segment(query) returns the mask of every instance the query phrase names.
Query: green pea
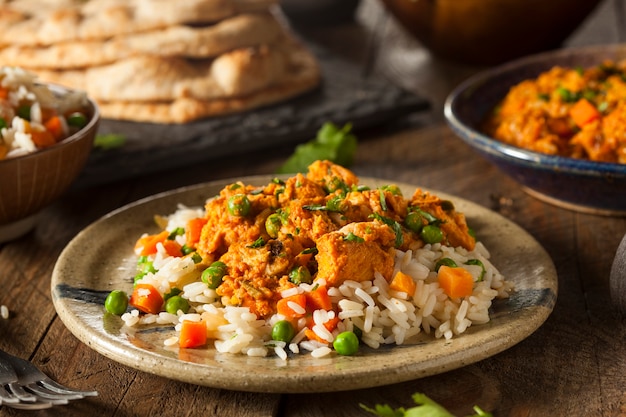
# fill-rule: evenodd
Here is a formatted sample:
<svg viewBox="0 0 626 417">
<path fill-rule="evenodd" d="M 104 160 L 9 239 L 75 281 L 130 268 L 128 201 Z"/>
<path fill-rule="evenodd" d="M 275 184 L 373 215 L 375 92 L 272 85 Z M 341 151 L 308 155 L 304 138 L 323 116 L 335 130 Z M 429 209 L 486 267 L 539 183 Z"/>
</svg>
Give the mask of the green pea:
<svg viewBox="0 0 626 417">
<path fill-rule="evenodd" d="M 31 106 L 29 105 L 22 105 L 17 108 L 17 115 L 21 118 L 30 121 L 31 117 Z"/>
<path fill-rule="evenodd" d="M 182 291 L 182 290 L 176 287 L 174 287 L 170 289 L 170 291 L 164 294 L 164 301 L 166 301 L 170 298 L 174 296 L 176 296 L 183 292 Z"/>
<path fill-rule="evenodd" d="M 435 271 L 438 272 L 439 268 L 444 265 L 450 267 L 454 268 L 458 266 L 455 261 L 450 258 L 442 258 L 436 263 L 435 267 Z"/>
<path fill-rule="evenodd" d="M 176 314 L 180 310 L 186 314 L 189 310 L 190 306 L 188 301 L 184 298 L 178 295 L 174 295 L 167 300 L 165 304 L 165 311 L 171 314 Z"/>
<path fill-rule="evenodd" d="M 420 236 L 426 243 L 431 244 L 438 243 L 443 240 L 443 233 L 439 227 L 431 224 L 432 225 L 427 225 L 423 227 L 422 231 L 420 232 Z"/>
<path fill-rule="evenodd" d="M 147 256 L 142 256 L 138 258 L 137 269 L 137 273 L 134 278 L 135 282 L 140 279 L 144 277 L 147 273 L 153 273 L 157 272 L 156 268 L 153 266 L 153 262 L 149 260 Z"/>
<path fill-rule="evenodd" d="M 337 335 L 333 343 L 333 347 L 337 353 L 341 355 L 348 356 L 355 354 L 359 348 L 359 340 L 357 336 L 354 332 L 350 331 L 346 331 Z"/>
<path fill-rule="evenodd" d="M 201 255 L 196 252 L 192 252 L 191 255 L 190 255 L 194 263 L 195 264 L 199 263 L 203 260 L 202 259 Z"/>
<path fill-rule="evenodd" d="M 112 290 L 108 295 L 105 300 L 104 306 L 106 310 L 110 313 L 117 315 L 121 315 L 125 313 L 128 305 L 128 298 L 127 294 L 123 291 L 119 290 Z"/>
<path fill-rule="evenodd" d="M 9 127 L 8 126 L 8 125 L 5 119 L 4 118 L 0 118 L 0 129 L 5 128 Z"/>
<path fill-rule="evenodd" d="M 292 340 L 295 335 L 295 330 L 293 326 L 289 321 L 285 320 L 277 321 L 272 328 L 271 334 L 272 340 L 280 341 L 288 343 Z"/>
<path fill-rule="evenodd" d="M 192 253 L 195 252 L 195 249 L 191 247 L 190 248 L 187 244 L 183 244 L 182 248 L 181 246 L 181 253 L 182 251 L 183 255 L 187 255 Z M 194 258 L 194 261 L 196 264 L 195 260 Z"/>
<path fill-rule="evenodd" d="M 216 261 L 211 264 L 208 268 L 204 270 L 201 276 L 201 280 L 207 284 L 210 289 L 216 289 L 221 283 L 224 276 L 227 272 L 227 265 L 220 261 Z"/>
<path fill-rule="evenodd" d="M 87 123 L 87 119 L 86 115 L 80 112 L 76 112 L 69 114 L 66 118 L 67 124 L 70 126 L 81 128 L 85 126 Z"/>
<path fill-rule="evenodd" d="M 151 261 L 147 261 L 141 265 L 140 270 L 140 271 L 144 274 L 150 273 L 148 272 L 154 273 L 157 271 L 152 262 Z"/>
<path fill-rule="evenodd" d="M 227 206 L 228 210 L 231 215 L 239 217 L 244 217 L 248 215 L 250 211 L 251 205 L 250 201 L 245 194 L 235 194 L 228 199 Z"/>
<path fill-rule="evenodd" d="M 310 271 L 304 266 L 298 266 L 291 270 L 289 277 L 289 281 L 297 285 L 304 283 L 308 284 L 312 283 L 312 277 Z"/>
<path fill-rule="evenodd" d="M 404 221 L 407 228 L 416 233 L 420 233 L 424 225 L 423 217 L 417 211 L 413 211 L 408 213 Z"/>
<path fill-rule="evenodd" d="M 275 238 L 277 237 L 281 227 L 282 223 L 280 215 L 276 213 L 269 215 L 266 220 L 265 225 L 266 231 L 270 237 Z"/>
</svg>

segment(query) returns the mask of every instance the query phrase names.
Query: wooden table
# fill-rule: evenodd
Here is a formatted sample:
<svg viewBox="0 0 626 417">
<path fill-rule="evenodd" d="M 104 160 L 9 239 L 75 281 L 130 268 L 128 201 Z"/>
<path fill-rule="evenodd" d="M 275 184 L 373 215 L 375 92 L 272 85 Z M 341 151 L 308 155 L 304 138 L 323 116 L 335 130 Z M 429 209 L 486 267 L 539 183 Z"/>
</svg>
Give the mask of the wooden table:
<svg viewBox="0 0 626 417">
<path fill-rule="evenodd" d="M 55 261 L 66 244 L 83 228 L 111 210 L 143 197 L 182 186 L 220 178 L 271 173 L 293 149 L 275 149 L 173 171 L 85 189 L 75 189 L 42 212 L 37 227 L 28 235 L 0 247 L 0 303 L 9 306 L 11 317 L 0 321 L 0 349 L 31 360 L 53 378 L 72 386 L 99 390 L 99 396 L 46 411 L 27 413 L 33 415 L 162 416 L 200 415 L 229 416 L 331 416 L 352 417 L 369 415 L 358 404 L 388 403 L 395 407 L 411 405 L 411 394 L 422 391 L 458 415 L 468 415 L 475 403 L 498 416 L 626 416 L 626 328 L 623 318 L 610 303 L 609 273 L 615 251 L 626 230 L 626 218 L 597 216 L 577 213 L 546 204 L 526 194 L 518 185 L 468 149 L 442 122 L 441 105 L 451 86 L 476 69 L 458 67 L 432 59 L 388 20 L 380 26 L 380 7 L 373 1 L 363 1 L 359 15 L 360 25 L 348 24 L 315 32 L 316 39 L 356 59 L 370 59 L 351 45 L 370 38 L 361 35 L 382 30 L 383 40 L 394 47 L 380 48 L 375 61 L 375 70 L 433 100 L 433 112 L 387 128 L 362 133 L 353 171 L 362 176 L 382 177 L 444 191 L 483 205 L 519 224 L 537 239 L 552 257 L 559 276 L 559 296 L 553 312 L 543 326 L 521 343 L 488 359 L 444 374 L 383 387 L 334 393 L 284 395 L 227 391 L 172 381 L 128 368 L 105 358 L 77 340 L 57 317 L 50 296 L 50 280 Z M 610 3 L 606 3 L 569 42 L 574 45 L 609 40 Z M 21 411 L 0 407 L 0 416 L 22 415 Z"/>
</svg>

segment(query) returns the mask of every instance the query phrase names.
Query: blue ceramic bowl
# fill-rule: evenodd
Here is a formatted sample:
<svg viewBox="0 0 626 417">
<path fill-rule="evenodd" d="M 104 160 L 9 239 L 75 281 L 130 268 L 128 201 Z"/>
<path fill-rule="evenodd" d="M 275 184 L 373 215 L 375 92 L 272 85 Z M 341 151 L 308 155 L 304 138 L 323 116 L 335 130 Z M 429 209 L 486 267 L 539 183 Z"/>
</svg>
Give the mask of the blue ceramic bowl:
<svg viewBox="0 0 626 417">
<path fill-rule="evenodd" d="M 519 183 L 530 194 L 549 203 L 577 211 L 606 215 L 626 215 L 626 164 L 604 163 L 542 154 L 513 146 L 487 136 L 479 131 L 479 126 L 486 116 L 507 93 L 509 88 L 525 79 L 533 78 L 556 65 L 570 67 L 588 67 L 600 64 L 603 60 L 610 59 L 617 61 L 626 58 L 626 45 L 606 45 L 590 47 L 563 49 L 530 56 L 487 70 L 469 78 L 452 91 L 446 100 L 444 107 L 445 118 L 449 125 L 458 136 L 499 169 Z"/>
</svg>

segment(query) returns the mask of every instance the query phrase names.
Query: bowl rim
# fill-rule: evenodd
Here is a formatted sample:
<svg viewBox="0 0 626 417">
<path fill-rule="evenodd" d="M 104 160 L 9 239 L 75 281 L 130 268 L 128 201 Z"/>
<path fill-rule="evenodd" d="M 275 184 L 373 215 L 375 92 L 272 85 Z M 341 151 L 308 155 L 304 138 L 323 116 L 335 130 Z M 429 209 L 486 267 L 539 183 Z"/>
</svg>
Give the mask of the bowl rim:
<svg viewBox="0 0 626 417">
<path fill-rule="evenodd" d="M 94 129 L 100 120 L 100 113 L 99 108 L 96 102 L 88 96 L 86 95 L 87 101 L 92 110 L 92 114 L 90 119 L 86 125 L 78 131 L 59 142 L 51 146 L 21 155 L 9 158 L 0 159 L 0 164 L 7 164 L 12 162 L 23 161 L 30 158 L 35 158 L 42 154 L 55 151 L 81 139 L 85 136 L 85 132 Z M 65 93 L 82 90 L 74 89 L 54 83 L 36 82 L 35 84 L 48 86 L 53 93 Z"/>
<path fill-rule="evenodd" d="M 626 175 L 626 164 L 595 161 L 545 154 L 511 145 L 488 136 L 463 120 L 458 113 L 459 102 L 467 98 L 463 96 L 471 93 L 472 89 L 489 82 L 493 78 L 520 69 L 532 64 L 546 62 L 552 59 L 574 54 L 596 53 L 605 49 L 607 54 L 622 51 L 626 59 L 626 44 L 609 44 L 591 46 L 563 48 L 530 55 L 513 60 L 500 65 L 483 70 L 469 77 L 456 86 L 445 99 L 443 112 L 445 119 L 449 125 L 466 143 L 476 146 L 482 151 L 494 156 L 503 155 L 507 158 L 539 168 L 553 168 L 564 171 L 591 174 L 616 175 Z"/>
</svg>

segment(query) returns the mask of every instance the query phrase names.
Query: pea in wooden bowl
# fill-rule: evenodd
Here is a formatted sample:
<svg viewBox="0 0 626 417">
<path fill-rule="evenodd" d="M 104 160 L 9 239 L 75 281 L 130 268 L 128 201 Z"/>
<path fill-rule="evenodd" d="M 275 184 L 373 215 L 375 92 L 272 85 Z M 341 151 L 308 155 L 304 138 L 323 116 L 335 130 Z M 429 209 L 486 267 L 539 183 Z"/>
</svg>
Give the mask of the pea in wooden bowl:
<svg viewBox="0 0 626 417">
<path fill-rule="evenodd" d="M 510 87 L 524 80 L 533 78 L 555 66 L 570 67 L 590 67 L 601 64 L 606 59 L 617 61 L 626 58 L 626 45 L 607 45 L 564 49 L 533 55 L 481 72 L 463 82 L 450 93 L 444 105 L 444 112 L 447 123 L 461 139 L 503 172 L 515 180 L 530 194 L 546 202 L 575 211 L 604 215 L 626 215 L 626 164 L 601 162 L 543 154 L 506 144 L 483 133 L 480 128 L 487 115 L 506 95 Z"/>
<path fill-rule="evenodd" d="M 30 231 L 35 225 L 38 212 L 61 196 L 78 177 L 84 166 L 92 149 L 100 119 L 98 108 L 92 100 L 87 99 L 87 124 L 75 133 L 52 146 L 23 155 L 0 160 L 0 242 L 5 242 L 16 238 Z M 66 94 L 69 90 L 55 85 L 49 85 L 50 90 L 56 95 Z"/>
</svg>

